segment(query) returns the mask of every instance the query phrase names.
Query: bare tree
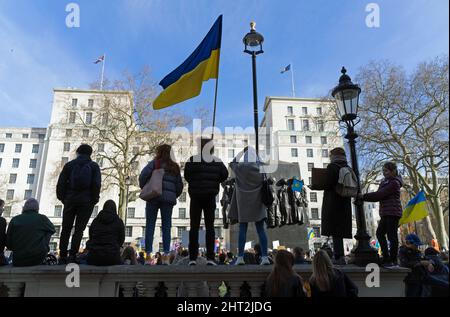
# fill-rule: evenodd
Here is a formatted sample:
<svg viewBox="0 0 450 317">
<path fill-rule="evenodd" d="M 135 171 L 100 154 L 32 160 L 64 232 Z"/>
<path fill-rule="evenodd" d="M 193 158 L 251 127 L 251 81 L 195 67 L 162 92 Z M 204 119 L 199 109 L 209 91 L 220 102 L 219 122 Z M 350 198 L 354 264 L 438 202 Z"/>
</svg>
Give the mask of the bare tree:
<svg viewBox="0 0 450 317">
<path fill-rule="evenodd" d="M 409 75 L 400 67 L 386 61 L 372 62 L 360 70 L 357 80 L 362 89 L 361 110 L 360 114 L 362 119 L 361 134 L 361 149 L 360 154 L 369 162 L 380 162 L 391 160 L 399 163 L 407 179 L 406 186 L 412 195 L 422 189 L 425 191 L 431 216 L 425 220 L 431 235 L 436 236 L 442 247 L 448 249 L 448 237 L 444 223 L 444 210 L 448 204 L 441 199 L 444 192 L 448 191 L 449 108 L 448 63 L 448 56 L 443 56 L 428 62 L 421 63 L 413 73 Z M 432 218 L 435 222 L 436 235 L 432 224 Z"/>
</svg>

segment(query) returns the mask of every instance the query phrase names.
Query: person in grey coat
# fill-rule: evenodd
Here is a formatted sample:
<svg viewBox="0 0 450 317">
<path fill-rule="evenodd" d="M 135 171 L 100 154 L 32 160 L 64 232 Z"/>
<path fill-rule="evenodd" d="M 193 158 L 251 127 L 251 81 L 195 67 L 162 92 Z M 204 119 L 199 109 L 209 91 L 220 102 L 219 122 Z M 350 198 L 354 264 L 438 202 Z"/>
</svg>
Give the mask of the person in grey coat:
<svg viewBox="0 0 450 317">
<path fill-rule="evenodd" d="M 248 223 L 254 222 L 258 233 L 262 256 L 260 265 L 269 265 L 270 263 L 267 254 L 267 236 L 265 230 L 265 221 L 267 217 L 267 208 L 262 201 L 262 187 L 264 179 L 263 175 L 260 171 L 260 166 L 259 159 L 257 159 L 256 152 L 253 148 L 247 147 L 238 154 L 230 164 L 230 166 L 235 178 L 235 189 L 233 193 L 230 208 L 229 216 L 231 224 L 239 223 L 239 241 L 238 245 L 239 249 L 238 257 L 235 263 L 237 265 L 241 265 L 245 264 L 244 255 Z M 240 161 L 244 155 L 243 162 Z"/>
<path fill-rule="evenodd" d="M 158 147 L 156 151 L 156 156 L 154 160 L 150 161 L 142 171 L 139 177 L 139 185 L 141 190 L 151 178 L 153 170 L 159 168 L 163 168 L 165 172 L 163 178 L 162 191 L 162 195 L 154 198 L 146 203 L 146 218 L 145 247 L 147 255 L 153 253 L 153 239 L 158 210 L 161 209 L 162 228 L 164 256 L 163 262 L 167 265 L 170 250 L 171 234 L 171 223 L 173 206 L 177 203 L 177 198 L 181 195 L 183 188 L 183 184 L 180 172 L 180 168 L 178 164 L 171 159 L 171 145 L 163 144 Z"/>
</svg>

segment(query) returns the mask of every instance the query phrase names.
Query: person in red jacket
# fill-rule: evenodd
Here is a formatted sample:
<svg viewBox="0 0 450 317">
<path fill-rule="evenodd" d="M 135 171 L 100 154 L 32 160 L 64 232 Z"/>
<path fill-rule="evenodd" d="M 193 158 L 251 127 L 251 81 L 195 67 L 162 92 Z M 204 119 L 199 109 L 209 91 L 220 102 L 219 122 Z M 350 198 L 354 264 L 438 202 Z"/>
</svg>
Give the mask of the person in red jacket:
<svg viewBox="0 0 450 317">
<path fill-rule="evenodd" d="M 398 236 L 398 227 L 399 221 L 402 215 L 402 207 L 400 199 L 400 190 L 403 185 L 403 181 L 399 175 L 396 164 L 392 162 L 386 162 L 382 169 L 384 178 L 380 184 L 378 190 L 375 192 L 363 194 L 358 198 L 368 202 L 379 202 L 379 212 L 381 219 L 378 226 L 376 234 L 378 240 L 381 248 L 383 258 L 382 261 L 382 265 L 387 266 L 393 266 L 397 265 L 398 245 L 399 245 Z M 389 251 L 386 235 L 389 241 L 390 249 Z"/>
</svg>

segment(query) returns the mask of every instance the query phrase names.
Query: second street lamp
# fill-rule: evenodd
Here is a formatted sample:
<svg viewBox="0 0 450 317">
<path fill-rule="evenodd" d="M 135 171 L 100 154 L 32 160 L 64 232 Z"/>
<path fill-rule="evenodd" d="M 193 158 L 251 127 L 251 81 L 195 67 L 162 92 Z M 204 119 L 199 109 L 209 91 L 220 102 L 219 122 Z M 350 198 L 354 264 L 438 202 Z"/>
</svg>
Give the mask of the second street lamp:
<svg viewBox="0 0 450 317">
<path fill-rule="evenodd" d="M 352 83 L 351 79 L 346 73 L 344 66 L 341 71 L 342 74 L 339 80 L 339 84 L 333 89 L 332 94 L 336 101 L 337 105 L 337 110 L 341 121 L 345 124 L 347 131 L 345 138 L 348 140 L 350 151 L 352 168 L 356 175 L 357 179 L 357 188 L 358 196 L 361 192 L 360 177 L 356 151 L 356 139 L 358 136 L 354 129 L 355 125 L 360 121 L 355 121 L 358 117 L 359 96 L 361 91 L 359 86 Z M 378 263 L 378 252 L 370 246 L 370 237 L 367 231 L 363 202 L 357 198 L 354 203 L 356 208 L 356 212 L 357 232 L 355 237 L 357 244 L 354 250 L 355 265 L 365 266 L 369 263 Z"/>
<path fill-rule="evenodd" d="M 256 56 L 263 53 L 262 45 L 264 41 L 264 37 L 260 33 L 256 32 L 256 22 L 250 22 L 251 31 L 244 36 L 243 40 L 245 47 L 244 52 L 250 54 L 252 57 L 252 63 L 253 85 L 253 92 L 254 114 L 255 142 L 256 153 L 259 154 L 258 129 L 259 125 L 258 112 L 257 87 L 256 64 Z"/>
</svg>

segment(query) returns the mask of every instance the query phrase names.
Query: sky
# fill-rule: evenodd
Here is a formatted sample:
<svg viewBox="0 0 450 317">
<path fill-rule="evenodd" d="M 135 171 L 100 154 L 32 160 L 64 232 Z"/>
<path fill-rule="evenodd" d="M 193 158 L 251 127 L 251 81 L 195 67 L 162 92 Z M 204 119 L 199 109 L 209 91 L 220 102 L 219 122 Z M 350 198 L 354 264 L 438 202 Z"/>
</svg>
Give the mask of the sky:
<svg viewBox="0 0 450 317">
<path fill-rule="evenodd" d="M 356 76 L 358 69 L 373 60 L 387 59 L 411 71 L 420 63 L 449 52 L 449 0 L 343 0 L 339 1 L 325 0 L 123 0 L 0 0 L 0 127 L 46 127 L 50 121 L 53 89 L 67 87 L 86 88 L 100 77 L 101 65 L 93 63 L 101 54 L 106 53 L 105 76 L 110 79 L 119 78 L 125 70 L 136 72 L 149 65 L 155 84 L 185 60 L 201 41 L 219 15 L 223 13 L 223 32 L 216 122 L 218 127 L 253 127 L 253 107 L 251 57 L 243 52 L 242 38 L 249 30 L 249 22 L 255 20 L 257 31 L 265 36 L 264 53 L 257 57 L 258 90 L 260 118 L 265 96 L 291 96 L 291 73 L 280 74 L 280 70 L 288 64 L 293 65 L 297 97 L 324 97 L 337 84 L 341 67 L 345 66 L 350 76 Z M 202 95 L 172 107 L 190 114 L 199 106 L 212 110 L 215 83 L 211 80 L 203 84 Z M 66 27 L 66 5 L 76 3 L 80 9 L 80 27 L 71 28 Z M 366 26 L 366 6 L 372 2 L 379 6 L 380 27 L 370 28 Z"/>
</svg>

